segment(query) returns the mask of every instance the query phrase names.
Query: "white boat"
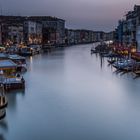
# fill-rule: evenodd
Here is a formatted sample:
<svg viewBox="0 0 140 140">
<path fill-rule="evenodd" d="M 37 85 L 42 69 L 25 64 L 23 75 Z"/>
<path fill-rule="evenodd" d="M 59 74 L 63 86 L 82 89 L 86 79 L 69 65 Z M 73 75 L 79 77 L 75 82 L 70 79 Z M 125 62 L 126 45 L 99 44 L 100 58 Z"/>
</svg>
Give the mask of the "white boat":
<svg viewBox="0 0 140 140">
<path fill-rule="evenodd" d="M 122 59 L 122 60 L 114 62 L 113 64 L 113 68 L 114 67 L 118 69 L 122 69 L 127 67 L 133 65 L 134 61 L 133 63 L 133 60 L 127 59 Z"/>
</svg>

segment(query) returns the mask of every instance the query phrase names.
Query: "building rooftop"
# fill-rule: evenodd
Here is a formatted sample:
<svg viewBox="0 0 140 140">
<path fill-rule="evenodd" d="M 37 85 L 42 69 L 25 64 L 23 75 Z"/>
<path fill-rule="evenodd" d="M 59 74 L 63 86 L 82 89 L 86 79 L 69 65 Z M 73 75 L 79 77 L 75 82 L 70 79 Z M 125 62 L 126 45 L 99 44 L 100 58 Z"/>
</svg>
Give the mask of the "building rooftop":
<svg viewBox="0 0 140 140">
<path fill-rule="evenodd" d="M 13 22 L 17 23 L 21 23 L 21 24 L 25 21 L 26 17 L 20 16 L 9 16 L 1 15 L 0 18 L 0 22 L 9 23 L 7 24 L 12 24 Z"/>
<path fill-rule="evenodd" d="M 17 67 L 17 63 L 16 65 L 12 60 L 0 60 L 0 68 L 14 68 L 12 67 L 16 68 Z"/>
<path fill-rule="evenodd" d="M 45 21 L 61 21 L 65 22 L 65 20 L 55 17 L 47 16 L 13 16 L 1 15 L 0 18 L 0 22 L 4 22 L 8 24 L 12 24 L 16 23 L 23 24 L 23 22 L 29 20 L 33 21 L 40 22 L 44 20 Z"/>
<path fill-rule="evenodd" d="M 0 54 L 0 58 L 8 58 L 7 54 L 1 53 Z"/>
<path fill-rule="evenodd" d="M 13 60 L 19 60 L 24 59 L 26 58 L 15 54 L 14 55 L 10 55 L 7 57 Z"/>
<path fill-rule="evenodd" d="M 55 21 L 59 20 L 66 21 L 64 20 L 56 17 L 46 16 L 31 16 L 29 17 L 28 18 L 28 19 L 33 20 L 42 20 Z"/>
</svg>

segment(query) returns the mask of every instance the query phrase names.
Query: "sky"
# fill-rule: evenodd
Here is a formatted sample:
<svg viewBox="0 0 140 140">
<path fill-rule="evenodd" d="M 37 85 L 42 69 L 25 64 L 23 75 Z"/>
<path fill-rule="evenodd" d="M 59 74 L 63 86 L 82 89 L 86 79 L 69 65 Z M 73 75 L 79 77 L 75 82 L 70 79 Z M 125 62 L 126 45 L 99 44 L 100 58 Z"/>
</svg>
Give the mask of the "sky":
<svg viewBox="0 0 140 140">
<path fill-rule="evenodd" d="M 86 29 L 98 31 L 112 31 L 117 25 L 119 19 L 123 18 L 126 12 L 132 10 L 135 4 L 139 4 L 140 6 L 140 0 L 0 0 L 0 4 L 1 12 L 4 15 L 25 15 L 29 16 L 32 15 L 53 16 L 66 20 L 66 27 L 74 29 Z"/>
</svg>

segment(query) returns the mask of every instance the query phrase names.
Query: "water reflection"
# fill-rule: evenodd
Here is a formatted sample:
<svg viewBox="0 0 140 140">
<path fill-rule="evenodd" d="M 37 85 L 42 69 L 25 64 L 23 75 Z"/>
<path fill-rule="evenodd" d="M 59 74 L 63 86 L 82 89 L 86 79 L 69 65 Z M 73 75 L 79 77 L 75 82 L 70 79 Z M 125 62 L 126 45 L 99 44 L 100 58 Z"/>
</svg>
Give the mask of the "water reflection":
<svg viewBox="0 0 140 140">
<path fill-rule="evenodd" d="M 8 132 L 8 125 L 6 119 L 4 119 L 0 121 L 0 140 L 7 140 L 5 139 L 5 135 L 6 133 L 4 132 Z"/>
<path fill-rule="evenodd" d="M 102 70 L 104 63 L 104 57 L 100 56 L 100 62 L 101 66 L 100 64 Z"/>
<path fill-rule="evenodd" d="M 140 76 L 134 76 L 133 80 L 134 79 L 139 79 L 140 77 Z"/>
<path fill-rule="evenodd" d="M 5 131 L 8 131 L 8 125 L 6 120 L 4 119 L 5 120 L 1 120 L 0 123 L 0 128 Z M 0 140 L 1 140 L 1 139 L 0 138 Z"/>
<path fill-rule="evenodd" d="M 17 102 L 17 96 L 23 97 L 22 98 L 22 100 L 25 96 L 25 90 L 24 89 L 22 90 L 14 90 L 6 93 L 6 95 L 8 99 L 8 109 L 13 112 L 16 112 Z"/>
<path fill-rule="evenodd" d="M 0 134 L 0 140 L 6 140 L 2 134 Z"/>
<path fill-rule="evenodd" d="M 32 57 L 32 60 L 27 58 L 29 70 L 24 75 L 26 82 L 26 88 L 24 92 L 19 91 L 7 93 L 9 103 L 8 107 L 6 121 L 0 127 L 4 131 L 0 132 L 2 140 L 14 140 L 53 140 L 95 140 L 135 140 L 140 139 L 139 131 L 140 121 L 140 95 L 139 93 L 140 89 L 139 85 L 140 79 L 135 79 L 134 81 L 132 74 L 124 74 L 117 72 L 114 68 L 108 67 L 107 61 L 96 54 L 91 56 L 90 51 L 92 45 L 80 45 L 78 46 L 55 51 L 50 53 L 45 53 Z"/>
</svg>

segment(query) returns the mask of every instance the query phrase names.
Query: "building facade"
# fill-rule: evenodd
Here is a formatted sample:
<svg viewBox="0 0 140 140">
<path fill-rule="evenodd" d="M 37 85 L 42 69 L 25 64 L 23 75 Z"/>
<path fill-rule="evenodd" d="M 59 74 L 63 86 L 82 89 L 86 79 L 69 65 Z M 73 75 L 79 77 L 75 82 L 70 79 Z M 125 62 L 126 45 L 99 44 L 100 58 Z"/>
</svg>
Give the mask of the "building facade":
<svg viewBox="0 0 140 140">
<path fill-rule="evenodd" d="M 65 42 L 67 45 L 71 45 L 75 44 L 75 30 L 70 29 L 66 29 L 65 32 Z"/>
<path fill-rule="evenodd" d="M 139 5 L 135 5 L 133 10 L 128 12 L 123 20 L 120 20 L 117 28 L 117 42 L 123 45 L 128 47 L 135 46 L 136 46 L 139 51 L 140 49 L 140 41 L 139 36 L 140 32 L 139 29 L 140 31 L 139 25 L 140 27 L 140 7 Z"/>
<path fill-rule="evenodd" d="M 29 45 L 34 44 L 41 44 L 42 42 L 42 24 L 34 21 L 28 20 L 24 22 L 24 42 Z"/>
<path fill-rule="evenodd" d="M 65 20 L 53 17 L 43 16 L 37 17 L 39 16 L 33 16 L 35 17 L 30 17 L 31 20 L 38 21 L 42 23 L 42 27 L 43 29 L 42 36 L 44 38 L 42 38 L 44 46 L 45 44 L 49 44 L 60 45 L 65 43 Z"/>
<path fill-rule="evenodd" d="M 19 24 L 17 25 L 9 25 L 8 28 L 8 41 L 12 43 L 10 44 L 19 44 L 23 43 L 24 39 L 23 34 L 23 25 L 21 24 L 22 25 Z"/>
<path fill-rule="evenodd" d="M 15 16 L 0 16 L 1 32 L 1 43 L 5 45 L 19 44 L 20 43 L 23 41 L 23 23 L 25 19 L 25 17 Z"/>
<path fill-rule="evenodd" d="M 24 42 L 26 44 L 38 44 L 43 43 L 41 44 L 46 44 L 50 43 L 56 45 L 64 44 L 65 42 L 65 22 L 63 19 L 59 19 L 54 17 L 42 16 L 25 17 L 17 16 L 0 16 L 0 23 L 2 26 L 2 32 L 1 30 L 2 36 L 2 44 L 6 44 L 8 39 L 8 43 L 9 42 L 9 38 L 16 38 L 14 37 L 10 37 L 7 35 L 12 35 L 11 31 L 9 34 L 9 30 L 13 30 L 17 31 L 17 33 L 14 32 L 13 34 L 19 34 L 18 31 L 18 29 L 14 29 L 17 27 L 9 27 L 9 25 L 13 25 L 14 24 L 15 26 L 20 24 L 21 25 L 23 26 Z"/>
<path fill-rule="evenodd" d="M 103 41 L 114 41 L 116 37 L 115 38 L 116 33 L 115 31 L 109 32 L 107 33 L 99 31 L 97 32 L 89 30 L 80 30 L 66 29 L 65 34 L 66 32 L 66 42 L 68 45 L 77 44 L 91 43 Z"/>
<path fill-rule="evenodd" d="M 2 45 L 2 35 L 1 24 L 0 27 L 0 45 Z"/>
</svg>

